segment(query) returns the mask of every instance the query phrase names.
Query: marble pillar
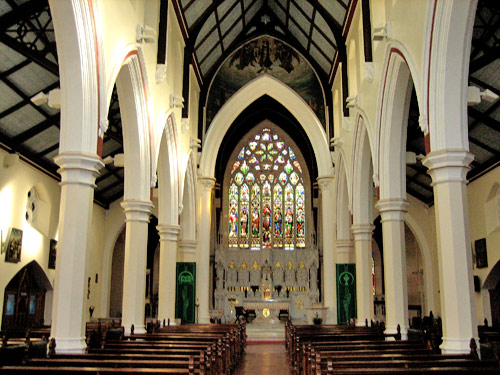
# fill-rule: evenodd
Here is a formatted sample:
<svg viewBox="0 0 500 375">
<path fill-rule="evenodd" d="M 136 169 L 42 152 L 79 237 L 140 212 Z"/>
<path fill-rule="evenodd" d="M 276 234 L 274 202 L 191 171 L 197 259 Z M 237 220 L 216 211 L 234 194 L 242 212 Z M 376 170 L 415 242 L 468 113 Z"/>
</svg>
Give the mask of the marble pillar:
<svg viewBox="0 0 500 375">
<path fill-rule="evenodd" d="M 122 311 L 122 324 L 125 328 L 125 332 L 129 333 L 133 323 L 135 329 L 135 333 L 145 333 L 145 298 L 147 255 L 148 227 L 150 216 L 153 206 L 150 201 L 130 200 L 125 200 L 120 203 L 124 210 L 126 221 L 125 252 L 124 267 L 124 277 Z"/>
<path fill-rule="evenodd" d="M 198 323 L 210 323 L 210 295 L 210 256 L 212 207 L 212 192 L 215 185 L 215 179 L 210 177 L 198 177 L 200 199 L 199 202 L 199 233 L 197 271 L 197 293 L 199 306 L 198 315 Z"/>
<path fill-rule="evenodd" d="M 355 257 L 356 269 L 356 284 L 357 306 L 357 316 L 356 325 L 360 326 L 364 326 L 366 321 L 370 322 L 374 318 L 373 305 L 372 263 L 372 234 L 374 226 L 370 224 L 354 224 L 351 228 L 354 238 Z"/>
<path fill-rule="evenodd" d="M 442 353 L 468 353 L 470 339 L 474 338 L 478 343 L 478 335 L 473 286 L 472 261 L 466 178 L 469 166 L 473 159 L 473 155 L 464 150 L 443 150 L 428 154 L 422 163 L 427 167 L 432 180 L 436 218 L 441 308 L 443 325 L 443 342 L 441 346 Z"/>
<path fill-rule="evenodd" d="M 177 253 L 177 243 L 180 230 L 180 225 L 174 225 L 162 224 L 157 226 L 160 239 L 159 274 L 158 316 L 159 321 L 166 321 L 170 320 L 171 325 L 175 324 L 176 273 Z"/>
<path fill-rule="evenodd" d="M 88 314 L 87 305 L 87 272 L 90 250 L 89 250 L 95 180 L 99 171 L 104 165 L 100 157 L 95 155 L 65 152 L 55 157 L 54 161 L 61 167 L 58 172 L 61 176 L 61 193 L 60 204 L 58 250 L 53 302 L 51 336 L 56 339 L 58 353 L 81 353 L 86 349 L 85 337 L 85 326 Z"/>
<path fill-rule="evenodd" d="M 399 199 L 384 199 L 377 202 L 377 207 L 380 213 L 381 217 L 383 236 L 383 251 L 385 286 L 386 331 L 386 333 L 392 334 L 397 332 L 397 325 L 400 324 L 402 339 L 407 339 L 408 325 L 408 306 L 405 240 L 404 218 L 408 204 L 407 200 Z"/>
<path fill-rule="evenodd" d="M 334 176 L 326 176 L 317 178 L 321 193 L 321 222 L 322 226 L 321 230 L 323 238 L 323 268 L 322 272 L 323 276 L 323 303 L 328 309 L 326 324 L 337 324 L 336 279 L 335 253 L 334 218 L 334 203 L 333 199 L 334 181 Z"/>
</svg>

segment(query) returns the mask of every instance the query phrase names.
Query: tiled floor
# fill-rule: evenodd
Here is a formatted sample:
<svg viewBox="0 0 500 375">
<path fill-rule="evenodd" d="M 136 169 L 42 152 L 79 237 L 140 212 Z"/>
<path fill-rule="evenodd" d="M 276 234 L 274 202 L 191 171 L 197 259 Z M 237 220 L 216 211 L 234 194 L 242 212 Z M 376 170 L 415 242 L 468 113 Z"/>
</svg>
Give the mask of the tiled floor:
<svg viewBox="0 0 500 375">
<path fill-rule="evenodd" d="M 255 345 L 247 345 L 243 359 L 243 361 L 238 367 L 234 375 L 290 375 L 293 373 L 289 370 L 286 351 L 284 344 L 278 344 L 264 345 L 259 344 Z"/>
</svg>

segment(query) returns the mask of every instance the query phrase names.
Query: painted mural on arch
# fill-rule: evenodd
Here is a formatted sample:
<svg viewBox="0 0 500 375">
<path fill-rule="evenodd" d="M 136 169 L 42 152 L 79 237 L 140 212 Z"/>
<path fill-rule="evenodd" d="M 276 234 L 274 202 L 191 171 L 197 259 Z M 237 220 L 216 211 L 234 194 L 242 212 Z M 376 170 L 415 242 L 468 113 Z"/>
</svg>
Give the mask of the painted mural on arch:
<svg viewBox="0 0 500 375">
<path fill-rule="evenodd" d="M 207 128 L 219 110 L 234 93 L 246 84 L 260 75 L 267 73 L 280 80 L 297 92 L 314 111 L 321 122 L 325 127 L 325 111 L 324 98 L 319 81 L 307 60 L 294 49 L 277 39 L 265 36 L 260 38 L 250 41 L 234 52 L 223 64 L 217 74 L 210 89 L 207 111 Z"/>
</svg>

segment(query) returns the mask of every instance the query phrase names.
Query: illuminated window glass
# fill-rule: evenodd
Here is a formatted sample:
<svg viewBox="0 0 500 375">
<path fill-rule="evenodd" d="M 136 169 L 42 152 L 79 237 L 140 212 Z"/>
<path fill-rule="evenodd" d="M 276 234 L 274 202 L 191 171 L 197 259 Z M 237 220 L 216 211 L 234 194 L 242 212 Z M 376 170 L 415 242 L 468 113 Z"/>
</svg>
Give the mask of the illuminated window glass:
<svg viewBox="0 0 500 375">
<path fill-rule="evenodd" d="M 242 147 L 237 156 L 237 160 L 230 161 L 231 169 L 228 196 L 228 247 L 250 248 L 252 250 L 259 250 L 265 248 L 283 248 L 287 251 L 305 247 L 306 231 L 306 201 L 302 167 L 296 157 L 294 150 L 289 145 L 270 129 L 266 128 L 250 138 L 247 144 Z"/>
</svg>

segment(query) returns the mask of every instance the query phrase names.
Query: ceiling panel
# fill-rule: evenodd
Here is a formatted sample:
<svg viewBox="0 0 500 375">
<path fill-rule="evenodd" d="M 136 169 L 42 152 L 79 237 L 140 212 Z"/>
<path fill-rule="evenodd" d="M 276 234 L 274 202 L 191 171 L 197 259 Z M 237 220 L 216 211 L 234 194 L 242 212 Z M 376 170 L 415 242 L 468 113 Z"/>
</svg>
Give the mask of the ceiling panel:
<svg viewBox="0 0 500 375">
<path fill-rule="evenodd" d="M 34 152 L 38 153 L 55 144 L 59 143 L 59 130 L 56 126 L 52 126 L 47 129 L 41 132 L 24 142 L 22 146 L 25 146 Z"/>
<path fill-rule="evenodd" d="M 11 137 L 15 136 L 37 124 L 47 119 L 42 115 L 30 105 L 26 105 L 19 109 L 8 116 L 2 119 L 0 119 L 1 131 Z"/>
</svg>

